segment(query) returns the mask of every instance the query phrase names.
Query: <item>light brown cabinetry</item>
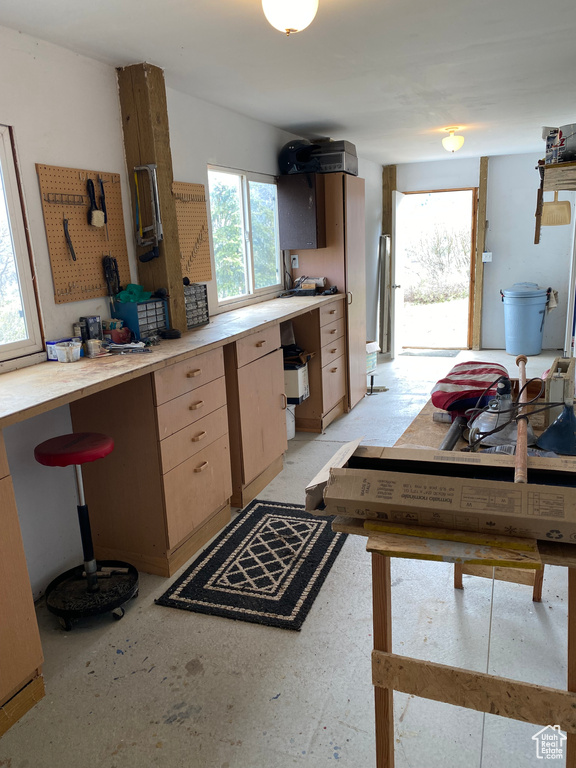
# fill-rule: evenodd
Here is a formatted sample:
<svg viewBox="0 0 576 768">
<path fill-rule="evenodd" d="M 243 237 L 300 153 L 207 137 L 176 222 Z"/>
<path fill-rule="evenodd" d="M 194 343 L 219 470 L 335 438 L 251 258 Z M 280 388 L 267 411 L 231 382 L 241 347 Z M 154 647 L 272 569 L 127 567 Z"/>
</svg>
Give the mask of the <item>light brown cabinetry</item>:
<svg viewBox="0 0 576 768">
<path fill-rule="evenodd" d="M 71 404 L 74 431 L 101 431 L 115 439 L 115 449 L 107 458 L 82 468 L 97 557 L 127 560 L 143 571 L 169 576 L 182 565 L 230 519 L 231 476 L 223 354 L 220 348 L 196 356 L 117 386 L 110 392 L 98 393 Z"/>
<path fill-rule="evenodd" d="M 43 658 L 32 594 L 25 557 L 11 478 L 9 472 L 3 439 L 0 432 L 0 736 L 44 695 L 43 679 L 40 674 Z"/>
<path fill-rule="evenodd" d="M 346 368 L 347 393 L 346 398 L 346 410 L 352 409 L 366 394 L 366 296 L 365 249 L 364 180 L 348 174 L 332 173 L 325 176 L 326 247 L 299 252 L 299 268 L 293 270 L 294 279 L 304 275 L 318 277 L 323 276 L 341 292 L 346 294 L 346 308 L 343 314 L 347 347 Z"/>
<path fill-rule="evenodd" d="M 283 361 L 278 324 L 252 334 L 226 346 L 224 350 L 231 450 L 232 482 L 232 505 L 242 508 L 281 471 L 283 466 L 283 455 L 287 448 Z"/>
<path fill-rule="evenodd" d="M 308 365 L 310 396 L 295 408 L 296 429 L 302 431 L 321 432 L 336 418 L 344 413 L 346 404 L 347 384 L 346 380 L 347 368 L 344 310 L 344 298 L 342 297 L 317 309 L 296 317 L 291 320 L 296 343 L 305 350 L 314 354 Z"/>
</svg>

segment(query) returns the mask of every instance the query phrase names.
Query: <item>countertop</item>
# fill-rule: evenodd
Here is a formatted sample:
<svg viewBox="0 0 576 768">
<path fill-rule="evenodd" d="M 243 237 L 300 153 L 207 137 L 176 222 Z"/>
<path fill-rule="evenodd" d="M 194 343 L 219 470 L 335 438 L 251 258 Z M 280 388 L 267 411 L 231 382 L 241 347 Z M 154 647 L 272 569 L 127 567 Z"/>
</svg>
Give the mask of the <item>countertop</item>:
<svg viewBox="0 0 576 768">
<path fill-rule="evenodd" d="M 278 323 L 319 307 L 323 304 L 344 299 L 343 293 L 325 297 L 295 297 L 274 299 L 216 315 L 205 326 L 183 333 L 181 339 L 167 340 L 153 347 L 151 354 L 111 355 L 93 359 L 82 358 L 74 363 L 45 362 L 0 375 L 0 428 L 23 420 L 139 376 L 147 374 L 214 348 L 223 346 L 258 330 Z"/>
</svg>

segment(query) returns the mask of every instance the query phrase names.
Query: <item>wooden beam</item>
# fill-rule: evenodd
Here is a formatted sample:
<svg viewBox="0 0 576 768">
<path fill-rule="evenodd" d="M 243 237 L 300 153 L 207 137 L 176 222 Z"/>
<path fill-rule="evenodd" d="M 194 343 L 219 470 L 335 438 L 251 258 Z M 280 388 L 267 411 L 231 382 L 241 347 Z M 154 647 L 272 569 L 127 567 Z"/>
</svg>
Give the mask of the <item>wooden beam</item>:
<svg viewBox="0 0 576 768">
<path fill-rule="evenodd" d="M 485 248 L 486 228 L 487 191 L 488 169 L 488 157 L 481 157 L 480 162 L 480 176 L 479 180 L 476 237 L 474 281 L 472 336 L 472 350 L 479 350 L 481 345 L 483 290 L 483 277 L 484 265 L 482 261 L 482 254 Z"/>
<path fill-rule="evenodd" d="M 397 188 L 397 170 L 394 164 L 389 166 L 384 166 L 382 170 L 382 234 L 387 234 L 392 236 L 393 208 L 393 193 Z"/>
<path fill-rule="evenodd" d="M 147 63 L 143 63 L 117 69 L 126 161 L 131 192 L 131 200 L 135 199 L 134 167 L 147 164 L 156 164 L 159 199 L 164 238 L 159 245 L 159 257 L 144 263 L 138 262 L 138 280 L 146 290 L 153 291 L 162 288 L 167 289 L 171 326 L 182 331 L 187 330 L 175 201 L 172 195 L 173 174 L 164 75 L 162 69 Z M 138 247 L 137 252 L 138 256 L 151 249 Z M 147 191 L 139 185 L 139 190 L 144 200 Z M 135 209 L 133 205 L 133 227 L 136 232 Z"/>
<path fill-rule="evenodd" d="M 537 552 L 531 552 L 503 549 L 499 547 L 484 546 L 453 541 L 446 541 L 395 534 L 386 534 L 381 533 L 368 536 L 367 551 L 389 557 L 394 557 L 456 563 L 462 563 L 497 566 L 512 568 L 525 568 L 537 570 L 542 568 L 542 563 Z"/>
<path fill-rule="evenodd" d="M 373 685 L 387 690 L 391 689 L 424 698 L 508 718 L 541 725 L 558 724 L 570 734 L 576 734 L 576 697 L 575 693 L 459 668 L 374 650 L 372 656 Z"/>
<path fill-rule="evenodd" d="M 372 559 L 373 628 L 374 649 L 387 653 L 392 651 L 391 577 L 390 568 L 390 560 L 373 554 Z M 376 764 L 377 768 L 394 768 L 394 728 L 393 705 L 393 687 L 375 687 Z"/>
</svg>

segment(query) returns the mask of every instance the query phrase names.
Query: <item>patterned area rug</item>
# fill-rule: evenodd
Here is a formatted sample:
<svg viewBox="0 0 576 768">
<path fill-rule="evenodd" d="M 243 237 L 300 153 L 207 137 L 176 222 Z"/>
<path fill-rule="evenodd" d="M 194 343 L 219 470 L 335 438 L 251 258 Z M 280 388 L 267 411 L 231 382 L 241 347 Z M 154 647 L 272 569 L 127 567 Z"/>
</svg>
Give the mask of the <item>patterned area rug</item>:
<svg viewBox="0 0 576 768">
<path fill-rule="evenodd" d="M 210 614 L 299 631 L 346 538 L 346 534 L 331 531 L 331 518 L 316 517 L 304 511 L 303 506 L 253 500 L 156 603 L 189 611 Z"/>
</svg>

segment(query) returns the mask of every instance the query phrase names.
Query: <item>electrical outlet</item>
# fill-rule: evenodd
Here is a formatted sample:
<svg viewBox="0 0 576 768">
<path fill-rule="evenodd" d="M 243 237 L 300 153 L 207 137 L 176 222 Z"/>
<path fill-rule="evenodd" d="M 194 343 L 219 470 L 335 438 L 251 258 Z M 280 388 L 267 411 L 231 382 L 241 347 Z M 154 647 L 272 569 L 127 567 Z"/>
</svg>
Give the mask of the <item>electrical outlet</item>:
<svg viewBox="0 0 576 768">
<path fill-rule="evenodd" d="M 487 262 L 492 262 L 492 252 L 491 252 L 486 251 L 482 253 L 482 262 L 486 263 Z"/>
<path fill-rule="evenodd" d="M 297 254 L 293 254 L 291 257 L 291 265 L 293 269 L 297 269 L 299 265 L 298 256 Z"/>
</svg>

